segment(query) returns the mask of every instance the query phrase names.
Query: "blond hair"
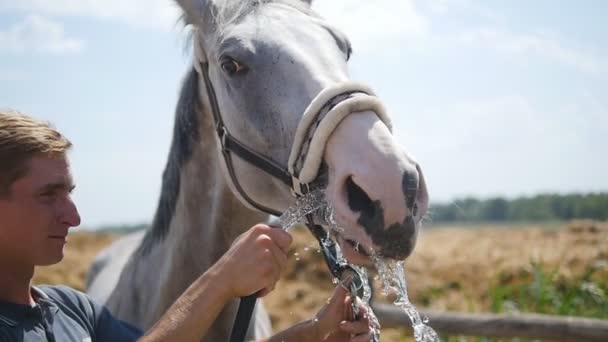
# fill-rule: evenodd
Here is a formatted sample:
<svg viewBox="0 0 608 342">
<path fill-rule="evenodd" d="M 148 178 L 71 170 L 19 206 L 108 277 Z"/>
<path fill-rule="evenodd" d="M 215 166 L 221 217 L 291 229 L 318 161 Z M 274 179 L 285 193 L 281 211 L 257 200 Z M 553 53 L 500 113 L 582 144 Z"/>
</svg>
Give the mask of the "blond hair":
<svg viewBox="0 0 608 342">
<path fill-rule="evenodd" d="M 48 122 L 40 121 L 22 113 L 12 110 L 4 110 L 0 109 L 0 196 L 8 195 L 10 188 L 13 183 L 27 172 L 27 162 L 36 155 L 59 156 L 65 155 L 72 145 L 71 142 L 60 133 Z"/>
</svg>

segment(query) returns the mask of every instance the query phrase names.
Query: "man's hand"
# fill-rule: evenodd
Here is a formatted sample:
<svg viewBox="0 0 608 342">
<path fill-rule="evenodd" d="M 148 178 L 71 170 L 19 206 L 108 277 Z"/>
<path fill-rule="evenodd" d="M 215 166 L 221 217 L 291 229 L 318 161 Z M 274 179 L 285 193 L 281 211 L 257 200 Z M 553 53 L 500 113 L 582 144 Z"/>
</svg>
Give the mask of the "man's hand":
<svg viewBox="0 0 608 342">
<path fill-rule="evenodd" d="M 287 263 L 287 255 L 288 249 L 292 242 L 292 237 L 281 229 L 275 228 L 259 223 L 237 238 L 232 246 L 216 265 L 218 270 L 231 297 L 242 297 L 257 293 L 262 297 L 272 291 Z"/>
<path fill-rule="evenodd" d="M 318 340 L 324 342 L 369 342 L 372 338 L 369 324 L 368 313 L 363 306 L 356 320 L 352 308 L 352 300 L 349 293 L 339 284 L 335 290 L 329 302 L 320 310 L 315 319 L 316 328 Z"/>
<path fill-rule="evenodd" d="M 292 241 L 291 236 L 282 230 L 261 224 L 255 226 L 240 236 L 226 254 L 206 272 L 197 279 L 177 300 L 153 327 L 147 333 L 140 341 L 198 341 L 205 335 L 209 328 L 228 301 L 236 297 L 241 297 L 253 294 L 262 290 L 261 295 L 265 295 L 272 290 L 286 264 L 287 258 L 287 251 Z"/>
</svg>

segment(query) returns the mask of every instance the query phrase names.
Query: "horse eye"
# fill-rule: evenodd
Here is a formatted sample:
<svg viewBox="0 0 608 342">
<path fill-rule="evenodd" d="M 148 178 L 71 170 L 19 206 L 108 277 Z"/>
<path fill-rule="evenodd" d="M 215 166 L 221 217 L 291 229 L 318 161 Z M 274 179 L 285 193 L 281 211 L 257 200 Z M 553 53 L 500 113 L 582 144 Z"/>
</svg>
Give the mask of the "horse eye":
<svg viewBox="0 0 608 342">
<path fill-rule="evenodd" d="M 229 57 L 226 57 L 221 60 L 221 69 L 229 75 L 233 75 L 239 73 L 240 73 L 246 70 L 246 67 L 241 64 L 235 60 Z"/>
<path fill-rule="evenodd" d="M 346 60 L 349 61 L 350 61 L 350 59 L 352 55 L 353 51 L 351 47 L 349 46 L 347 50 L 346 56 Z"/>
</svg>

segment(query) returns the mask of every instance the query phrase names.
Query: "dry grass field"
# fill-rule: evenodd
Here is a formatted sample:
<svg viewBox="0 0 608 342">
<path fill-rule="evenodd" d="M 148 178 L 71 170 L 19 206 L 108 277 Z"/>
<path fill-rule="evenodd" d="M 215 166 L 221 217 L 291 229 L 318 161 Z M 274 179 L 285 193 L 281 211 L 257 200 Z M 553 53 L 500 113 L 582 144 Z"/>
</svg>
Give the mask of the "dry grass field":
<svg viewBox="0 0 608 342">
<path fill-rule="evenodd" d="M 521 293 L 528 283 L 541 284 L 540 292 L 555 293 L 571 287 L 590 289 L 599 307 L 588 315 L 602 316 L 604 309 L 608 310 L 608 299 L 605 292 L 608 281 L 608 224 L 583 221 L 549 227 L 545 225 L 532 226 L 492 226 L 488 225 L 436 227 L 424 230 L 413 255 L 407 262 L 406 271 L 411 299 L 417 306 L 443 310 L 476 312 L 521 310 L 526 311 L 538 309 L 550 312 L 542 298 L 527 299 L 527 293 Z M 312 316 L 328 297 L 333 286 L 314 241 L 305 230 L 296 230 L 288 271 L 272 294 L 266 300 L 274 325 L 278 329 Z M 58 265 L 38 269 L 35 278 L 35 283 L 66 284 L 82 290 L 88 265 L 99 250 L 119 236 L 81 232 L 70 236 L 65 259 Z M 407 341 L 406 331 L 383 331 L 382 341 Z M 562 304 L 558 313 L 573 314 L 565 309 Z M 379 290 L 375 298 L 382 300 Z M 557 301 L 553 296 L 550 303 Z"/>
</svg>

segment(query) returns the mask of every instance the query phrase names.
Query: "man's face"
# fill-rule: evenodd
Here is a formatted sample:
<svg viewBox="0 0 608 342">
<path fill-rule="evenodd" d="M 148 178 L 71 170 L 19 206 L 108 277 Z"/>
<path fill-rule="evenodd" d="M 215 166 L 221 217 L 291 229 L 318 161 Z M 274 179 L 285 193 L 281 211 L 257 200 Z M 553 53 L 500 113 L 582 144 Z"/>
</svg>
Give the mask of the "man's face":
<svg viewBox="0 0 608 342">
<path fill-rule="evenodd" d="M 49 265 L 59 262 L 63 257 L 63 249 L 67 240 L 68 228 L 80 225 L 80 217 L 76 207 L 71 198 L 71 192 L 74 187 L 67 159 L 62 156 L 53 158 L 46 156 L 35 156 L 27 164 L 27 173 L 13 183 L 10 189 L 9 196 L 0 198 L 0 258 L 25 265 Z"/>
</svg>

